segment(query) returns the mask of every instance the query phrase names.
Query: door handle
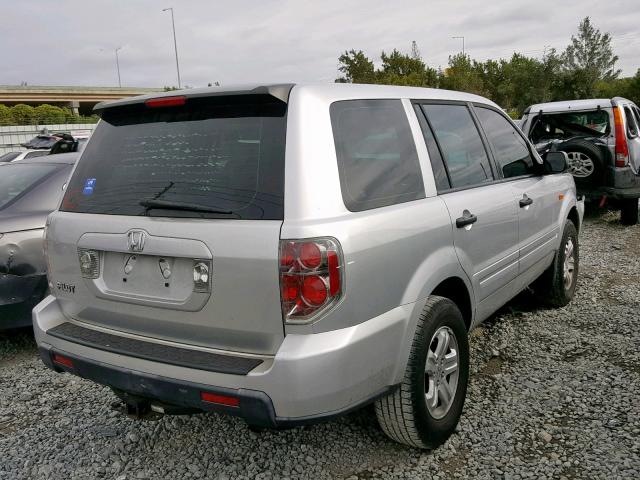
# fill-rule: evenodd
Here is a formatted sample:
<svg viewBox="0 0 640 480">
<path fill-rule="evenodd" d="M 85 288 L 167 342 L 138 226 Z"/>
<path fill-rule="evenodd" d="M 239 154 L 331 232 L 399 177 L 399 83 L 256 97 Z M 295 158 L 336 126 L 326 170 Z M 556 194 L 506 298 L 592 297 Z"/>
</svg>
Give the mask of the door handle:
<svg viewBox="0 0 640 480">
<path fill-rule="evenodd" d="M 524 194 L 522 199 L 519 200 L 519 204 L 520 208 L 523 208 L 531 205 L 532 203 L 533 205 L 533 199 L 532 199 L 525 194 Z"/>
<path fill-rule="evenodd" d="M 471 225 L 477 221 L 477 216 L 473 214 L 471 214 L 468 210 L 464 210 L 463 212 L 463 216 L 456 219 L 456 227 L 458 228 L 462 228 Z"/>
</svg>

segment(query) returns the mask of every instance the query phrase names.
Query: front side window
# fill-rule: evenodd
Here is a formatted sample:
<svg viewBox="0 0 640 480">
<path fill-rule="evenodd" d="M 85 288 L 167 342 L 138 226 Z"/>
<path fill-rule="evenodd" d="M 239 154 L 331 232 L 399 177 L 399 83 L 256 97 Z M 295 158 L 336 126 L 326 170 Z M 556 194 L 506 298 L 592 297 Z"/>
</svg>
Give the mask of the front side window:
<svg viewBox="0 0 640 480">
<path fill-rule="evenodd" d="M 423 181 L 415 144 L 404 108 L 400 100 L 350 100 L 336 102 L 331 105 L 330 112 L 339 170 L 342 194 L 345 205 L 350 211 L 361 211 L 419 199 L 425 198 Z"/>
<path fill-rule="evenodd" d="M 488 108 L 476 107 L 476 112 L 483 129 L 491 145 L 498 167 L 501 171 L 504 178 L 508 178 L 531 174 L 535 173 L 534 168 L 535 164 L 525 140 L 511 124 L 511 123 L 500 114 Z"/>
<path fill-rule="evenodd" d="M 492 181 L 494 179 L 487 154 L 478 130 L 468 109 L 465 105 L 448 104 L 426 104 L 421 106 L 431 125 L 443 155 L 451 183 L 452 188 L 460 188 L 472 186 Z"/>
<path fill-rule="evenodd" d="M 183 106 L 149 107 L 142 103 L 105 109 L 99 124 L 87 145 L 67 189 L 60 210 L 73 212 L 117 215 L 236 219 L 241 220 L 283 220 L 286 104 L 268 95 L 239 95 L 241 96 L 188 97 Z"/>
</svg>

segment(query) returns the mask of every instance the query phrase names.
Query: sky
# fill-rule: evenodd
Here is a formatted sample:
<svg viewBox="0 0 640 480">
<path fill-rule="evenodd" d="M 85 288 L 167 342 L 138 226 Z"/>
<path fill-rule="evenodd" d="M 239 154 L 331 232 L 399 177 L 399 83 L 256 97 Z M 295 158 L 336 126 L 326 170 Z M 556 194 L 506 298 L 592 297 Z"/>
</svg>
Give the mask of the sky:
<svg viewBox="0 0 640 480">
<path fill-rule="evenodd" d="M 448 57 L 461 51 L 462 41 L 452 36 L 464 36 L 466 53 L 478 60 L 510 57 L 514 50 L 538 58 L 548 48 L 565 49 L 582 18 L 588 15 L 599 30 L 612 33 L 614 51 L 620 58 L 618 65 L 626 76 L 633 75 L 640 66 L 640 0 L 564 0 L 494 0 L 482 2 L 475 0 L 236 0 L 232 1 L 212 0 L 0 0 L 0 84 L 118 86 L 118 80 L 114 50 L 118 46 L 122 86 L 159 87 L 177 84 L 177 80 L 170 12 L 162 12 L 165 7 L 174 7 L 179 61 L 183 85 L 199 87 L 218 81 L 223 85 L 265 82 L 332 82 L 338 75 L 338 57 L 347 49 L 363 50 L 371 59 L 379 59 L 380 52 L 395 48 L 408 53 L 415 39 L 425 62 L 432 67 L 446 66 Z"/>
</svg>

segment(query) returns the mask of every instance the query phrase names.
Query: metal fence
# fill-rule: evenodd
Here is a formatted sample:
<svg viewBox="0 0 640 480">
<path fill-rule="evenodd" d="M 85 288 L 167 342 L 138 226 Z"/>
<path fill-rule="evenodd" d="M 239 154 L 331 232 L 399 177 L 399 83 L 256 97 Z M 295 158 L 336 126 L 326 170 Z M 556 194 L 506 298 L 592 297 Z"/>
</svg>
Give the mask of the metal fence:
<svg viewBox="0 0 640 480">
<path fill-rule="evenodd" d="M 24 151 L 25 149 L 19 144 L 27 142 L 37 135 L 41 134 L 68 133 L 72 135 L 86 135 L 91 133 L 95 129 L 96 123 L 52 123 L 54 124 L 0 126 L 0 155 L 14 151 Z"/>
</svg>

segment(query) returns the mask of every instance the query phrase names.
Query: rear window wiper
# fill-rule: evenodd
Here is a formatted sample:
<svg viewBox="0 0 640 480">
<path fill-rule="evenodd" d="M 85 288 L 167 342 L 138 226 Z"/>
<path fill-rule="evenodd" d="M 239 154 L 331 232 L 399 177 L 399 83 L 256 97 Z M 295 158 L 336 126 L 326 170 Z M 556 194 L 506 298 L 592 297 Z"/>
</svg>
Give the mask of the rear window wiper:
<svg viewBox="0 0 640 480">
<path fill-rule="evenodd" d="M 229 210 L 225 210 L 193 203 L 185 202 L 179 202 L 164 200 L 159 200 L 152 199 L 148 200 L 143 200 L 138 203 L 147 210 L 154 209 L 176 210 L 183 211 L 201 212 L 221 214 L 233 214 L 233 212 Z"/>
</svg>

